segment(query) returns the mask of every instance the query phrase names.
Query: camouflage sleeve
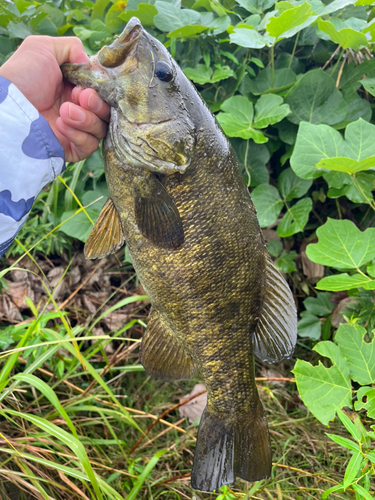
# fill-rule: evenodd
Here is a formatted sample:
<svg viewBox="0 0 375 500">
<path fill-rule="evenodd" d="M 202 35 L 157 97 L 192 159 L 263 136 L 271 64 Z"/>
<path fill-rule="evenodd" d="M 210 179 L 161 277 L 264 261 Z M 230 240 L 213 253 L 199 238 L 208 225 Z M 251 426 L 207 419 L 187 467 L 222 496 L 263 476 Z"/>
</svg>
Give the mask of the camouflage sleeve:
<svg viewBox="0 0 375 500">
<path fill-rule="evenodd" d="M 41 189 L 56 178 L 65 169 L 64 151 L 48 123 L 14 85 L 0 75 L 0 258 L 10 246 L 27 217 L 32 206 Z"/>
</svg>

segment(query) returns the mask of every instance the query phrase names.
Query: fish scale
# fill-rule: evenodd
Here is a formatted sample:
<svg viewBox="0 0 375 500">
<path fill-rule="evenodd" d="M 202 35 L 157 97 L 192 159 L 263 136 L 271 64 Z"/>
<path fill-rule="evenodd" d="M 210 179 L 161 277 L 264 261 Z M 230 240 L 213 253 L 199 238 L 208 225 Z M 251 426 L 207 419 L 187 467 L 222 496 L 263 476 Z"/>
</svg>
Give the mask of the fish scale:
<svg viewBox="0 0 375 500">
<path fill-rule="evenodd" d="M 151 37 L 142 27 L 138 19 L 133 18 L 112 45 L 103 49 L 87 63 L 67 64 L 62 67 L 64 76 L 73 83 L 92 87 L 112 106 L 110 126 L 103 146 L 106 178 L 110 195 L 85 245 L 85 255 L 89 258 L 100 258 L 117 250 L 125 240 L 135 269 L 152 305 L 148 326 L 141 344 L 141 361 L 147 372 L 161 379 L 188 379 L 198 370 L 207 388 L 207 406 L 200 421 L 191 479 L 192 487 L 204 491 L 212 491 L 235 480 L 236 475 L 251 482 L 270 476 L 271 454 L 266 420 L 257 391 L 254 376 L 254 352 L 262 361 L 279 362 L 292 354 L 296 338 L 296 312 L 292 295 L 284 279 L 272 262 L 265 245 L 253 204 L 232 148 L 207 106 L 161 43 Z"/>
</svg>

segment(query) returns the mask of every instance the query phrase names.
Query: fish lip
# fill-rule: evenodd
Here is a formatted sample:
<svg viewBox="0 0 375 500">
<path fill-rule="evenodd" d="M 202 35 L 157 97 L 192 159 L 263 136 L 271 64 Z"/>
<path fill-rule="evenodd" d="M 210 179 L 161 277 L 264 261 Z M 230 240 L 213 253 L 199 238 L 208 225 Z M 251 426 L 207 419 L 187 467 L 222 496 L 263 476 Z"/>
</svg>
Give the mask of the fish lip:
<svg viewBox="0 0 375 500">
<path fill-rule="evenodd" d="M 138 42 L 143 32 L 143 28 L 138 18 L 134 17 L 129 21 L 122 34 L 109 46 L 104 46 L 97 55 L 98 60 L 101 65 L 107 68 L 114 68 L 123 64 L 126 58 L 133 48 Z"/>
</svg>

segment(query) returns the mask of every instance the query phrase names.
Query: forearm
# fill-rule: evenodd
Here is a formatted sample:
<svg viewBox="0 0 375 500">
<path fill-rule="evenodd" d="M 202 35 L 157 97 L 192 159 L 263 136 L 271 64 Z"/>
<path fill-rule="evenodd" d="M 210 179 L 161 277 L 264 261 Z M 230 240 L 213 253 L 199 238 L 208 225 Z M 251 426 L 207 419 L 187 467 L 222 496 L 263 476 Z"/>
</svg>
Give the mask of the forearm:
<svg viewBox="0 0 375 500">
<path fill-rule="evenodd" d="M 63 149 L 48 123 L 16 87 L 7 80 L 0 76 L 0 239 L 0 258 L 11 244 L 27 217 L 34 201 L 43 187 L 54 179 L 63 171 L 65 165 Z"/>
</svg>

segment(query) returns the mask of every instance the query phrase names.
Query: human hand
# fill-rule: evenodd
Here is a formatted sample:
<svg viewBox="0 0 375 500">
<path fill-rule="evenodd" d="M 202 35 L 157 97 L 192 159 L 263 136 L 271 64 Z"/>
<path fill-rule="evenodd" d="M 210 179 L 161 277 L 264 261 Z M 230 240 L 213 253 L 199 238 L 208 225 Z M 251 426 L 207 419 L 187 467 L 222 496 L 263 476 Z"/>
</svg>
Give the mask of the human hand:
<svg viewBox="0 0 375 500">
<path fill-rule="evenodd" d="M 0 75 L 12 82 L 34 106 L 48 122 L 64 149 L 66 161 L 78 161 L 87 157 L 97 149 L 99 140 L 105 137 L 110 109 L 109 105 L 100 99 L 96 92 L 92 89 L 73 88 L 72 84 L 64 81 L 60 68 L 64 62 L 84 62 L 88 60 L 81 41 L 74 37 L 63 37 L 57 38 L 45 36 L 28 36 L 12 57 L 0 68 Z"/>
</svg>

